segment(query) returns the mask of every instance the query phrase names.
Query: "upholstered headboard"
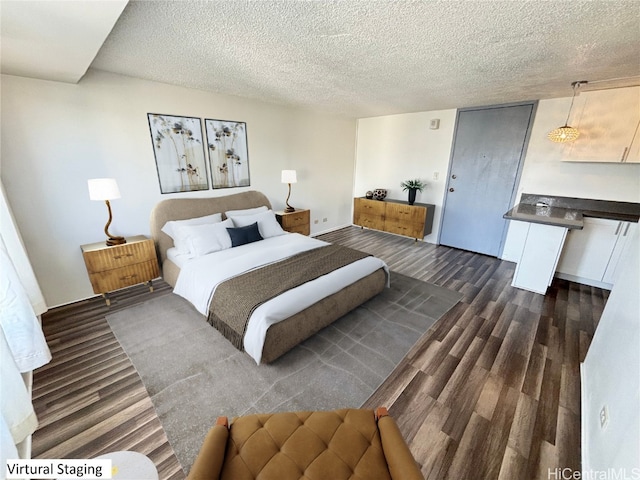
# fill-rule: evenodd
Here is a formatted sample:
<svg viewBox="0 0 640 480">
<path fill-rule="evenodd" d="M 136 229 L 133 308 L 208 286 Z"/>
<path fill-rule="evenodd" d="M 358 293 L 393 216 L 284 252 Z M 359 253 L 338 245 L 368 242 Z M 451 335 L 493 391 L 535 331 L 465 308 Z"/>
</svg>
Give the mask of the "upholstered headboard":
<svg viewBox="0 0 640 480">
<path fill-rule="evenodd" d="M 241 193 L 218 197 L 171 199 L 164 200 L 158 203 L 151 212 L 150 225 L 151 234 L 155 242 L 160 259 L 162 265 L 166 259 L 166 251 L 173 246 L 173 239 L 160 230 L 168 220 L 181 220 L 218 213 L 223 213 L 223 219 L 225 211 L 253 208 L 263 206 L 271 208 L 271 204 L 265 195 L 257 191 L 249 191 Z"/>
</svg>

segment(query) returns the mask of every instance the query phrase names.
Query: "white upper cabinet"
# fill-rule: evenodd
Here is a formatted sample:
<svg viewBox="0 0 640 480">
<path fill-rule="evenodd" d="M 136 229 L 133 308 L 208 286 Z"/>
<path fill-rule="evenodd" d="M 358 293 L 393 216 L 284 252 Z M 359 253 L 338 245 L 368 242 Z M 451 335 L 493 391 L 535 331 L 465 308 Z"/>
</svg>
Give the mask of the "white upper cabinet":
<svg viewBox="0 0 640 480">
<path fill-rule="evenodd" d="M 580 136 L 573 142 L 564 145 L 563 161 L 593 162 L 640 163 L 640 86 L 624 88 L 584 92 L 576 97 L 569 124 L 579 130 Z"/>
</svg>

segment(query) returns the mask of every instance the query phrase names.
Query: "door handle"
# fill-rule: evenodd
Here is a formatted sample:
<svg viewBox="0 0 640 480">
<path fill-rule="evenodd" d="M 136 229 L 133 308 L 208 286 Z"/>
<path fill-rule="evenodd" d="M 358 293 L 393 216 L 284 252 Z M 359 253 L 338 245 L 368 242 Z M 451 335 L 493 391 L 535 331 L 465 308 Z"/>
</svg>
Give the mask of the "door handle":
<svg viewBox="0 0 640 480">
<path fill-rule="evenodd" d="M 455 179 L 458 177 L 455 175 L 456 174 L 452 175 L 452 177 L 450 178 Z"/>
<path fill-rule="evenodd" d="M 618 235 L 618 234 L 620 231 L 622 224 L 622 222 L 618 222 L 618 224 L 615 232 L 614 235 Z"/>
<path fill-rule="evenodd" d="M 627 222 L 626 228 L 625 228 L 623 236 L 626 236 L 628 232 L 630 226 L 630 222 Z"/>
<path fill-rule="evenodd" d="M 454 188 L 452 186 L 450 189 L 449 187 L 449 192 L 454 192 Z"/>
</svg>

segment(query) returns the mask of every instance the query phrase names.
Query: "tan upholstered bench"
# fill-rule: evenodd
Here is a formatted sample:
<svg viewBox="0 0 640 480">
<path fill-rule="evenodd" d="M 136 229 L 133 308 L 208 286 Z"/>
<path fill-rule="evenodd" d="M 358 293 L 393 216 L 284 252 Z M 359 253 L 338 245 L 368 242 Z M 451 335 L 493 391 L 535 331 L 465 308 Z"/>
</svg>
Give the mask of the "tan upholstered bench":
<svg viewBox="0 0 640 480">
<path fill-rule="evenodd" d="M 361 409 L 345 409 L 332 411 L 294 412 L 249 415 L 235 418 L 229 427 L 226 417 L 219 417 L 217 423 L 209 432 L 188 476 L 190 480 L 209 480 L 217 479 L 240 480 L 267 479 L 281 480 L 298 479 L 319 480 L 365 479 L 380 480 L 405 480 L 424 479 L 394 420 L 388 414 L 384 407 L 376 411 Z"/>
</svg>

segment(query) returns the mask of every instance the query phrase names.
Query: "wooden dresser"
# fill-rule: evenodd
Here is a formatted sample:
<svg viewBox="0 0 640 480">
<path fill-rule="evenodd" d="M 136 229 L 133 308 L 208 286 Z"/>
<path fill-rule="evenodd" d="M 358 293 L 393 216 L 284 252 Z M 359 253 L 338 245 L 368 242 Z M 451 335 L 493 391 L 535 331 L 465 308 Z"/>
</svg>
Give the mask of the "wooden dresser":
<svg viewBox="0 0 640 480">
<path fill-rule="evenodd" d="M 300 209 L 293 212 L 288 212 L 280 211 L 275 213 L 277 220 L 285 231 L 295 233 L 299 233 L 305 235 L 310 235 L 310 210 L 306 209 Z"/>
<path fill-rule="evenodd" d="M 127 238 L 127 243 L 113 246 L 106 246 L 105 241 L 81 246 L 82 253 L 93 289 L 94 293 L 102 294 L 109 306 L 110 301 L 106 294 L 111 291 L 142 283 L 148 283 L 151 292 L 153 291 L 152 280 L 160 276 L 154 241 L 142 235 Z"/>
<path fill-rule="evenodd" d="M 429 204 L 419 204 L 409 205 L 408 202 L 397 200 L 372 200 L 360 197 L 354 199 L 354 214 L 353 223 L 359 226 L 411 237 L 416 239 L 421 239 L 430 234 L 432 230 L 435 205 Z"/>
</svg>

